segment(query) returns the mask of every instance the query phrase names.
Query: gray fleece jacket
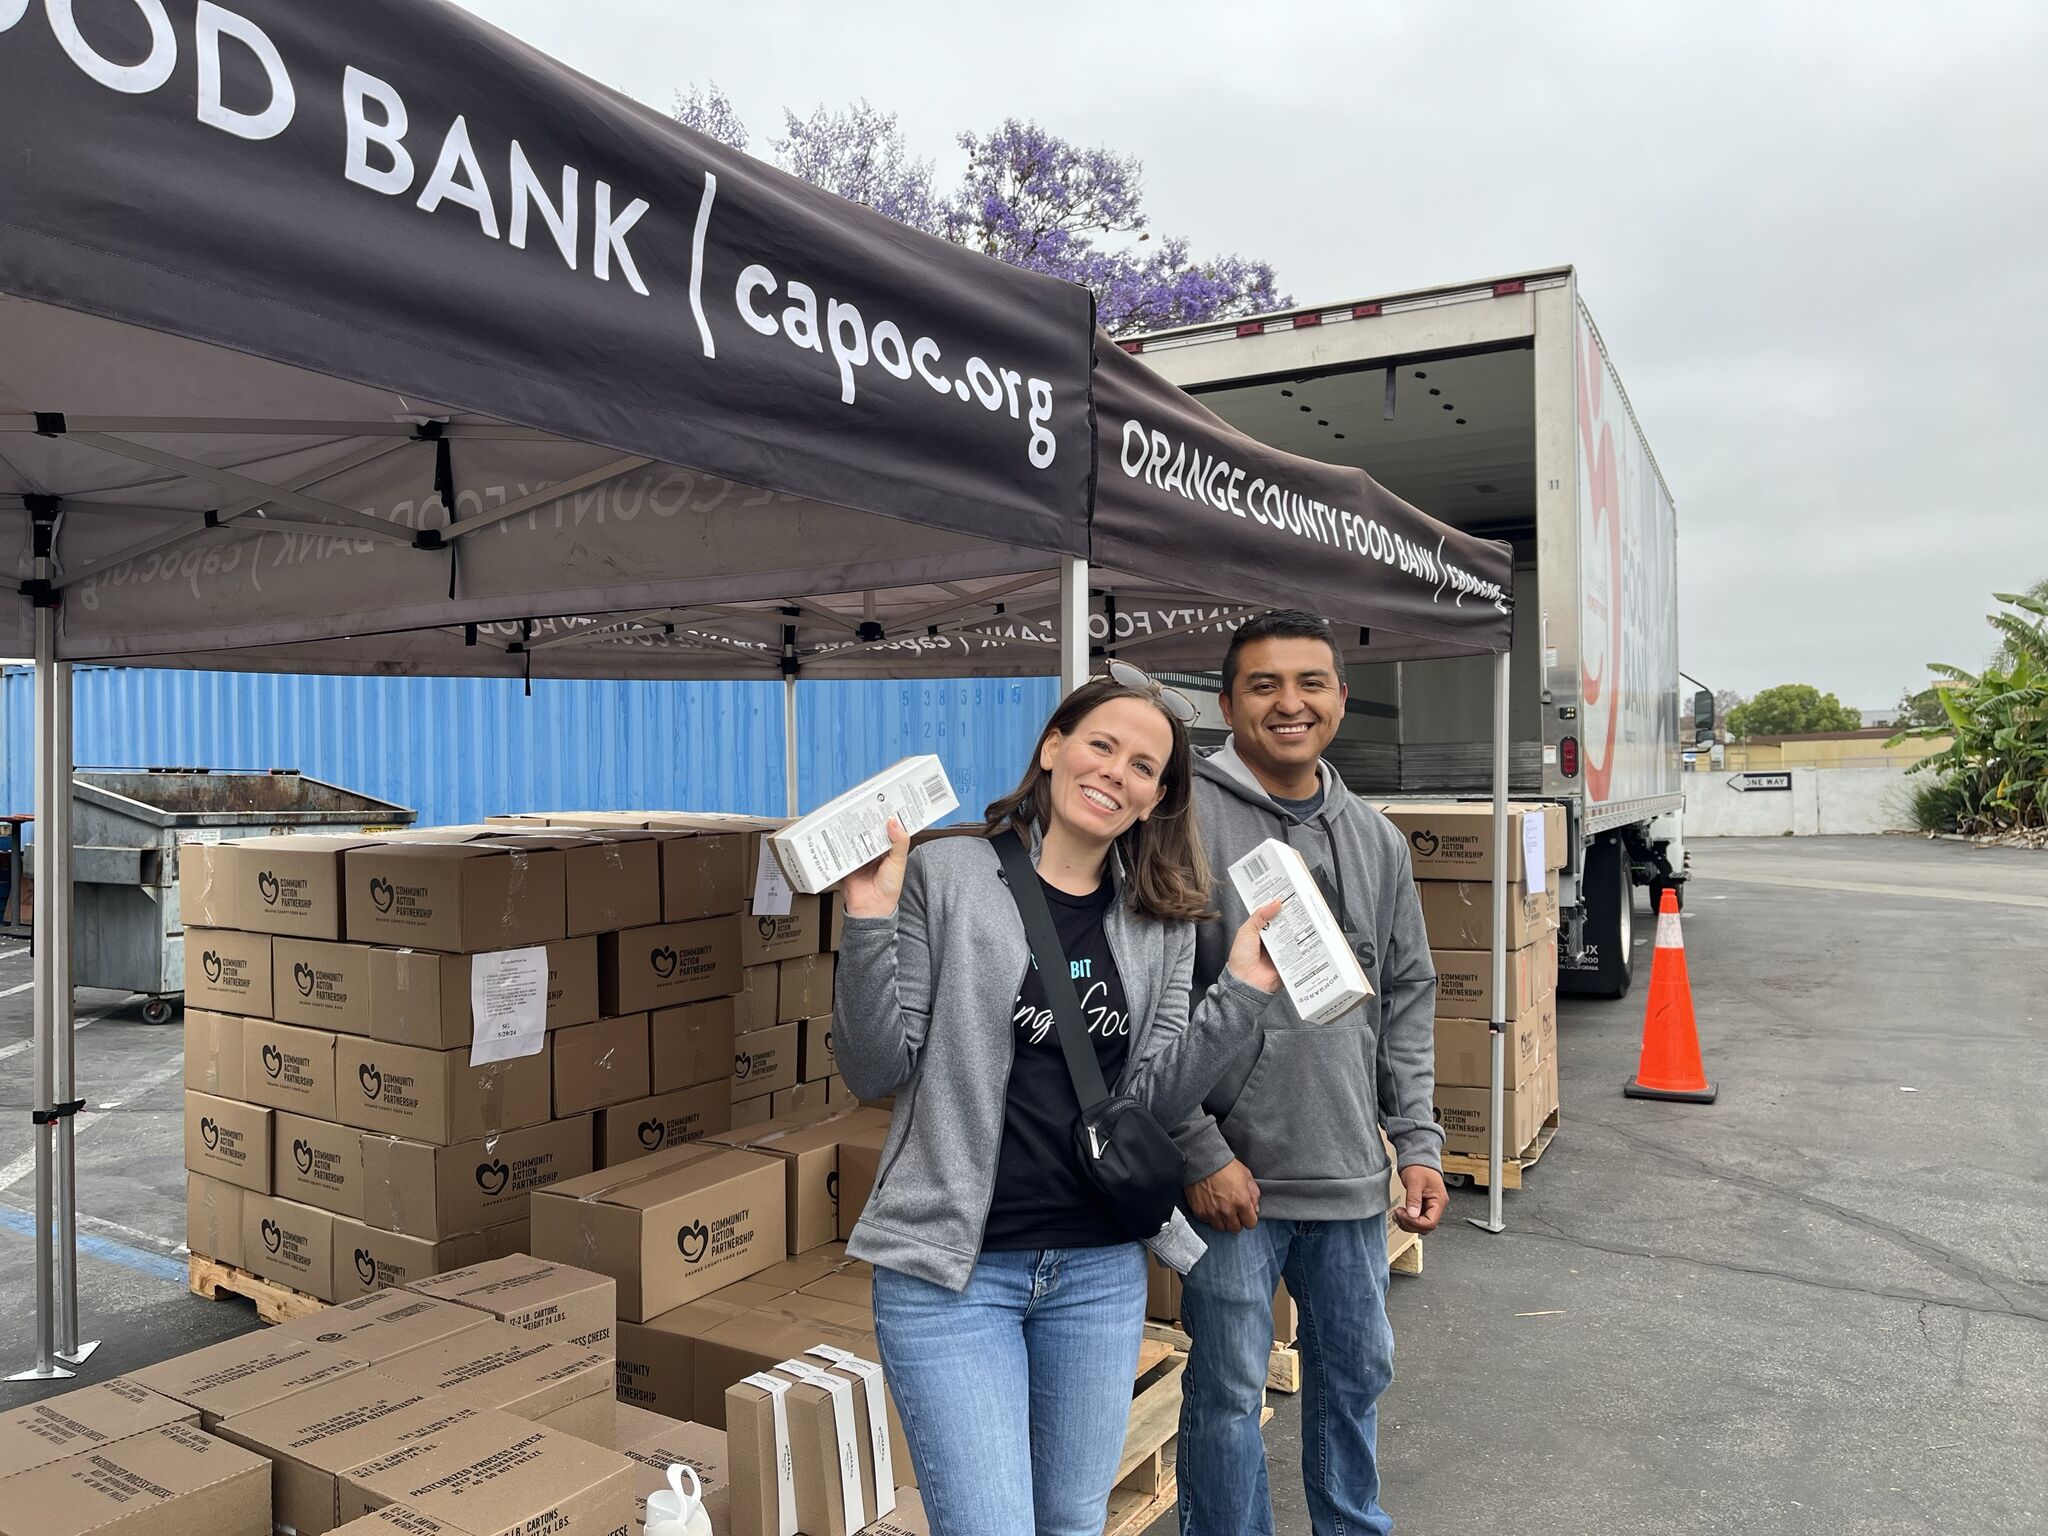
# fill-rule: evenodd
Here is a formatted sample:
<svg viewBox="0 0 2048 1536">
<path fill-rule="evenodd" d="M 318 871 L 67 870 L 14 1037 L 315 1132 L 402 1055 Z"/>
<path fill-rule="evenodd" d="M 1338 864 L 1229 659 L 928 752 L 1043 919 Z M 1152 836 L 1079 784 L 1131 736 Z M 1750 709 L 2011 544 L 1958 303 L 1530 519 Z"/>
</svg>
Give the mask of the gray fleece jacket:
<svg viewBox="0 0 2048 1536">
<path fill-rule="evenodd" d="M 1198 930 L 1195 976 L 1198 995 L 1222 970 L 1229 943 L 1246 913 L 1227 876 L 1230 865 L 1268 837 L 1296 846 L 1311 867 L 1329 869 L 1344 910 L 1335 912 L 1376 995 L 1327 1026 L 1305 1025 L 1283 992 L 1269 1001 L 1260 1049 L 1224 1076 L 1176 1135 L 1190 1183 L 1210 1175 L 1235 1157 L 1245 1162 L 1261 1189 L 1260 1215 L 1299 1220 L 1367 1219 L 1388 1209 L 1388 1168 L 1377 1128 L 1384 1127 L 1402 1165 L 1441 1166 L 1442 1131 L 1433 1118 L 1435 977 L 1406 843 L 1381 812 L 1352 795 L 1327 761 L 1319 765 L 1326 797 L 1316 814 L 1301 822 L 1275 803 L 1230 744 L 1196 764 L 1195 809 L 1217 884 L 1215 903 L 1222 915 Z"/>
<path fill-rule="evenodd" d="M 835 1061 L 847 1085 L 858 1098 L 898 1096 L 873 1188 L 847 1248 L 853 1256 L 957 1290 L 965 1289 L 980 1251 L 999 1161 L 1007 1089 L 1015 1052 L 1013 1007 L 1029 963 L 1029 944 L 993 846 L 980 837 L 934 839 L 912 851 L 898 908 L 889 918 L 846 917 L 835 988 Z M 1269 995 L 1223 971 L 1190 1015 L 1195 928 L 1136 915 L 1121 899 L 1122 873 L 1113 857 L 1110 872 L 1120 891 L 1105 917 L 1106 937 L 1125 989 L 1131 1026 L 1130 1047 L 1116 1091 L 1141 1097 L 1167 1127 L 1186 1117 L 1231 1064 L 1250 1057 Z M 1185 1273 L 1205 1250 L 1190 1224 L 1178 1213 L 1148 1245 L 1162 1261 Z"/>
</svg>

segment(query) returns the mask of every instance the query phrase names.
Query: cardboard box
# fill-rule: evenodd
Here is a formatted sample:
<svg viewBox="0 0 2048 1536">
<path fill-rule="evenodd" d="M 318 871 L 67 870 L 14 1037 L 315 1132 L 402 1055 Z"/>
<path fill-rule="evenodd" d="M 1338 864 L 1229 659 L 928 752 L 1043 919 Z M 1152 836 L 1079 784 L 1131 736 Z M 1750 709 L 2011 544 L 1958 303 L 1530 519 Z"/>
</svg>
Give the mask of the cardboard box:
<svg viewBox="0 0 2048 1536">
<path fill-rule="evenodd" d="M 938 756 L 922 755 L 907 758 L 850 789 L 771 836 L 769 842 L 792 888 L 799 892 L 818 894 L 889 850 L 887 823 L 893 817 L 912 835 L 931 826 L 958 807 L 958 801 Z"/>
<path fill-rule="evenodd" d="M 249 1019 L 243 1029 L 245 1093 L 249 1101 L 329 1121 L 336 1118 L 336 1037 L 332 1032 L 276 1023 L 268 1020 Z"/>
<path fill-rule="evenodd" d="M 800 1288 L 801 1293 L 856 1307 L 872 1315 L 873 1276 L 871 1266 L 862 1265 L 855 1268 L 837 1270 Z"/>
<path fill-rule="evenodd" d="M 918 1489 L 912 1485 L 898 1488 L 896 1508 L 869 1526 L 866 1536 L 933 1536 L 934 1528 L 922 1502 Z M 907 1456 L 899 1460 L 907 1465 Z"/>
<path fill-rule="evenodd" d="M 333 1237 L 335 1216 L 330 1212 L 277 1197 L 246 1193 L 243 1202 L 243 1267 L 258 1276 L 325 1301 L 333 1301 Z"/>
<path fill-rule="evenodd" d="M 647 1097 L 651 1094 L 650 1036 L 648 1014 L 634 1014 L 561 1029 L 551 1037 L 553 1065 L 553 1113 L 562 1117 Z"/>
<path fill-rule="evenodd" d="M 1491 1075 L 1491 1026 L 1487 1020 L 1439 1018 L 1436 1022 L 1436 1083 L 1440 1086 L 1489 1087 Z M 1532 1003 L 1505 1031 L 1504 1082 L 1511 1088 L 1527 1083 L 1556 1045 L 1556 1001 L 1554 995 Z"/>
<path fill-rule="evenodd" d="M 799 1023 L 798 1074 L 800 1082 L 819 1082 L 837 1075 L 836 1057 L 833 1044 L 833 1020 L 829 1008 L 822 1016 L 805 1018 Z"/>
<path fill-rule="evenodd" d="M 774 1094 L 765 1094 L 755 1098 L 733 1102 L 730 1107 L 730 1117 L 733 1129 L 759 1125 L 775 1118 Z"/>
<path fill-rule="evenodd" d="M 387 1358 L 377 1369 L 438 1394 L 470 1402 L 604 1444 L 610 1433 L 614 1387 L 613 1351 L 582 1349 L 487 1318 L 477 1327 Z"/>
<path fill-rule="evenodd" d="M 751 893 L 756 866 L 748 860 L 759 833 L 655 829 L 662 837 L 662 921 L 668 924 L 739 912 Z"/>
<path fill-rule="evenodd" d="M 1427 934 L 1431 949 L 1490 950 L 1492 926 L 1492 887 L 1487 883 L 1430 880 L 1417 883 Z M 1544 893 L 1533 896 L 1517 888 L 1510 891 L 1506 942 L 1510 950 L 1520 949 L 1557 930 L 1559 921 L 1558 899 L 1554 885 Z"/>
<path fill-rule="evenodd" d="M 812 953 L 779 962 L 777 985 L 777 1022 L 788 1023 L 830 1015 L 833 1007 L 836 956 L 828 953 Z"/>
<path fill-rule="evenodd" d="M 530 1192 L 562 1180 L 588 1174 L 593 1168 L 592 1120 L 587 1116 L 510 1131 L 492 1140 L 476 1139 L 447 1146 L 378 1135 L 364 1136 L 365 1220 L 374 1227 L 431 1239 L 499 1228 L 525 1219 Z"/>
<path fill-rule="evenodd" d="M 785 1179 L 786 1249 L 790 1255 L 799 1255 L 836 1240 L 838 1226 L 839 1140 L 845 1127 L 831 1119 L 820 1123 L 795 1123 L 773 1119 L 763 1124 L 712 1135 L 711 1140 L 773 1157 L 783 1164 Z"/>
<path fill-rule="evenodd" d="M 0 1413 L 0 1479 L 169 1424 L 198 1425 L 197 1410 L 149 1390 L 128 1378 L 118 1377 Z"/>
<path fill-rule="evenodd" d="M 779 1001 L 779 962 L 762 965 L 749 965 L 743 969 L 743 984 L 736 999 L 735 1033 L 746 1033 L 773 1027 L 778 1021 L 776 1017 Z"/>
<path fill-rule="evenodd" d="M 186 1168 L 261 1195 L 271 1193 L 271 1109 L 187 1090 L 185 1094 L 184 1123 L 184 1151 Z"/>
<path fill-rule="evenodd" d="M 1491 802 L 1382 802 L 1380 808 L 1408 843 L 1414 876 L 1419 879 L 1490 881 L 1495 867 L 1493 812 Z M 1544 871 L 1561 870 L 1567 859 L 1565 809 L 1561 804 L 1509 803 L 1509 851 L 1508 878 L 1513 881 L 1528 884 L 1527 838 L 1541 837 Z M 1526 828 L 1532 818 L 1542 823 L 1541 831 L 1533 833 Z M 1554 888 L 1554 880 L 1541 882 Z"/>
<path fill-rule="evenodd" d="M 228 930 L 193 929 L 187 929 L 183 935 L 184 991 L 189 1006 L 250 1017 L 268 1018 L 273 1008 L 271 939 L 266 935 Z"/>
<path fill-rule="evenodd" d="M 642 830 L 619 828 L 587 831 L 565 846 L 565 913 L 568 935 L 573 937 L 659 924 L 664 921 L 662 882 L 662 838 Z"/>
<path fill-rule="evenodd" d="M 1503 1144 L 1505 1156 L 1517 1156 L 1531 1144 L 1550 1113 L 1558 1107 L 1558 1079 L 1554 1052 L 1528 1080 L 1509 1089 L 1503 1095 Z M 1435 1095 L 1434 1116 L 1445 1131 L 1445 1150 L 1485 1156 L 1490 1152 L 1490 1089 L 1476 1087 L 1438 1086 Z"/>
<path fill-rule="evenodd" d="M 223 1419 L 258 1409 L 288 1396 L 359 1371 L 362 1365 L 338 1352 L 299 1339 L 279 1336 L 275 1330 L 261 1330 L 129 1373 L 132 1381 L 197 1410 L 203 1428 L 209 1429 Z"/>
<path fill-rule="evenodd" d="M 404 1447 L 349 1470 L 343 1477 L 343 1513 L 367 1513 L 388 1503 L 400 1503 L 471 1536 L 615 1536 L 630 1526 L 634 1462 L 601 1446 L 497 1412 L 479 1412 L 420 1445 Z"/>
<path fill-rule="evenodd" d="M 618 1324 L 616 1389 L 619 1400 L 677 1418 L 692 1418 L 696 1411 L 694 1342 L 707 1331 L 783 1294 L 778 1288 L 751 1279 L 724 1286 L 698 1300 L 660 1314 L 643 1323 L 623 1321 Z"/>
<path fill-rule="evenodd" d="M 1489 1020 L 1494 1006 L 1490 950 L 1431 949 L 1431 957 L 1437 973 L 1436 1017 L 1441 1018 Z M 1553 994 L 1556 987 L 1556 940 L 1548 936 L 1507 953 L 1504 1018 L 1517 1018 L 1541 998 Z"/>
<path fill-rule="evenodd" d="M 698 1337 L 694 1349 L 697 1381 L 695 1419 L 726 1429 L 725 1389 L 748 1375 L 821 1346 L 837 1348 L 864 1359 L 877 1359 L 876 1343 L 866 1315 L 858 1308 L 844 1307 L 821 1298 L 793 1296 L 718 1324 Z M 892 1445 L 907 1446 L 896 1405 L 890 1400 L 886 1411 Z M 903 1484 L 916 1482 L 907 1454 L 896 1458 L 896 1476 Z"/>
<path fill-rule="evenodd" d="M 242 1231 L 242 1188 L 188 1171 L 186 1203 L 187 1248 L 191 1253 L 208 1257 L 222 1264 L 243 1268 Z"/>
<path fill-rule="evenodd" d="M 801 1115 L 821 1113 L 829 1109 L 827 1084 L 823 1081 L 800 1082 L 792 1087 L 770 1095 L 771 1118 L 779 1120 Z"/>
<path fill-rule="evenodd" d="M 273 1116 L 273 1179 L 275 1194 L 343 1216 L 361 1219 L 364 1208 L 364 1186 L 361 1131 L 328 1121 L 280 1112 Z"/>
<path fill-rule="evenodd" d="M 371 1015 L 371 960 L 376 951 L 374 946 L 325 941 L 281 938 L 272 941 L 275 1017 L 282 1022 L 356 1035 L 368 1035 Z"/>
<path fill-rule="evenodd" d="M 616 1284 L 610 1277 L 520 1254 L 462 1268 L 413 1283 L 412 1288 L 423 1295 L 477 1309 L 527 1333 L 581 1349 L 611 1354 L 615 1349 Z"/>
<path fill-rule="evenodd" d="M 667 1472 L 671 1465 L 686 1465 L 696 1473 L 701 1491 L 701 1500 L 714 1532 L 729 1530 L 730 1471 L 726 1433 L 697 1423 L 670 1419 L 619 1404 L 621 1413 L 633 1413 L 643 1420 L 656 1420 L 660 1427 L 646 1429 L 631 1441 L 623 1441 L 614 1447 L 634 1462 L 635 1520 L 644 1525 L 647 1496 L 668 1487 Z"/>
<path fill-rule="evenodd" d="M 716 1082 L 609 1107 L 597 1113 L 598 1167 L 614 1168 L 654 1153 L 679 1147 L 730 1127 L 732 1107 L 726 1082 Z"/>
<path fill-rule="evenodd" d="M 486 1262 L 495 1259 L 527 1254 L 530 1248 L 530 1224 L 527 1218 L 523 1215 L 515 1221 L 486 1228 L 481 1234 L 484 1250 L 477 1262 Z M 523 1210 L 525 1203 L 519 1202 Z"/>
<path fill-rule="evenodd" d="M 1316 880 L 1301 854 L 1283 841 L 1268 838 L 1230 866 L 1230 876 L 1239 899 L 1250 911 L 1277 899 L 1284 901 L 1263 935 L 1268 953 L 1278 968 L 1295 1011 L 1306 1023 L 1329 1024 L 1363 1003 L 1373 993 L 1347 937 L 1325 901 Z"/>
<path fill-rule="evenodd" d="M 849 1239 L 867 1201 L 877 1176 L 882 1152 L 888 1132 L 885 1124 L 879 1127 L 871 1125 L 842 1136 L 840 1147 L 838 1237 L 842 1241 Z"/>
<path fill-rule="evenodd" d="M 440 1051 L 344 1036 L 337 1037 L 336 1072 L 341 1083 L 335 1119 L 358 1128 L 444 1145 L 545 1123 L 551 1112 L 551 1060 L 546 1040 L 537 1054 L 473 1067 L 468 1048 Z"/>
<path fill-rule="evenodd" d="M 236 926 L 252 932 L 322 940 L 340 940 L 347 932 L 341 889 L 342 861 L 350 849 L 373 846 L 375 841 L 356 835 L 305 833 L 244 838 L 219 844 L 212 857 L 226 864 Z"/>
<path fill-rule="evenodd" d="M 793 1023 L 735 1036 L 730 1096 L 733 1100 L 750 1099 L 793 1087 L 797 1081 L 798 1028 Z"/>
<path fill-rule="evenodd" d="M 9 1532 L 48 1536 L 268 1536 L 271 1516 L 270 1464 L 257 1455 L 182 1423 L 151 1429 L 85 1454 L 50 1463 L 0 1481 L 0 1521 Z"/>
<path fill-rule="evenodd" d="M 835 1107 L 853 1107 L 859 1103 L 845 1086 L 843 1078 L 836 1074 L 825 1079 L 828 1105 Z"/>
<path fill-rule="evenodd" d="M 619 1317 L 641 1322 L 778 1262 L 783 1257 L 784 1173 L 774 1160 L 720 1146 L 675 1148 L 536 1192 L 530 1205 L 534 1254 L 610 1275 L 618 1282 Z"/>
<path fill-rule="evenodd" d="M 464 1532 L 401 1504 L 389 1504 L 371 1513 L 360 1516 L 334 1528 L 330 1536 L 468 1536 Z"/>
<path fill-rule="evenodd" d="M 731 993 L 740 987 L 737 917 L 726 917 L 648 927 L 599 936 L 599 994 L 602 1011 L 609 1016 L 651 1011 Z"/>
<path fill-rule="evenodd" d="M 834 1244 L 805 1254 L 793 1256 L 752 1277 L 751 1283 L 771 1287 L 778 1295 L 771 1300 L 787 1297 L 823 1280 L 844 1272 L 852 1261 L 847 1259 L 843 1244 Z M 750 1304 L 755 1308 L 763 1307 L 765 1301 Z"/>
<path fill-rule="evenodd" d="M 867 1400 L 851 1376 L 792 1357 L 770 1371 L 750 1375 L 728 1389 L 726 1403 L 727 1434 L 734 1498 L 732 1513 L 736 1536 L 773 1536 L 788 1523 L 787 1512 L 794 1505 L 796 1529 L 824 1536 L 851 1536 L 865 1528 L 875 1510 L 875 1448 L 869 1432 Z"/>
<path fill-rule="evenodd" d="M 379 948 L 371 950 L 371 1037 L 395 1043 L 442 1050 L 467 1047 L 473 1039 L 471 955 L 445 955 L 423 950 Z M 545 1027 L 552 1031 L 598 1019 L 598 947 L 596 939 L 585 937 L 546 944 L 549 974 Z"/>
<path fill-rule="evenodd" d="M 396 1355 L 480 1326 L 489 1319 L 484 1313 L 404 1289 L 386 1287 L 272 1327 L 268 1337 L 314 1344 L 365 1366 L 374 1366 Z"/>
<path fill-rule="evenodd" d="M 734 1040 L 737 1033 L 739 997 L 724 997 L 657 1011 L 651 1015 L 651 1093 L 660 1094 L 709 1083 L 722 1083 L 729 1080 L 732 1069 Z"/>
<path fill-rule="evenodd" d="M 549 943 L 566 937 L 565 858 L 559 850 L 480 843 L 394 842 L 345 853 L 348 933 L 352 939 L 453 953 L 469 953 Z"/>
<path fill-rule="evenodd" d="M 843 940 L 845 916 L 843 894 L 839 889 L 824 894 L 823 932 L 821 942 L 822 951 L 836 952 L 844 948 Z"/>
<path fill-rule="evenodd" d="M 478 1412 L 465 1402 L 448 1403 L 418 1385 L 380 1372 L 363 1371 L 223 1421 L 217 1429 L 220 1436 L 263 1457 L 272 1464 L 272 1518 L 276 1531 L 316 1536 L 341 1528 L 344 1520 L 343 1473 L 363 1461 L 432 1442 Z"/>
<path fill-rule="evenodd" d="M 480 1261 L 483 1251 L 482 1233 L 465 1233 L 437 1240 L 388 1232 L 347 1217 L 335 1217 L 332 1230 L 332 1293 L 335 1300 L 356 1299 Z"/>
<path fill-rule="evenodd" d="M 183 1025 L 184 1086 L 189 1090 L 232 1099 L 245 1098 L 243 1039 L 243 1020 L 241 1016 L 193 1008 L 185 1011 Z"/>
<path fill-rule="evenodd" d="M 239 928 L 228 860 L 221 855 L 218 844 L 181 837 L 177 845 L 176 872 L 179 891 L 179 926 L 183 928 Z"/>
<path fill-rule="evenodd" d="M 766 965 L 819 951 L 820 899 L 815 895 L 793 895 L 789 912 L 781 915 L 754 914 L 749 911 L 724 920 L 739 936 L 739 964 L 746 967 Z"/>
</svg>

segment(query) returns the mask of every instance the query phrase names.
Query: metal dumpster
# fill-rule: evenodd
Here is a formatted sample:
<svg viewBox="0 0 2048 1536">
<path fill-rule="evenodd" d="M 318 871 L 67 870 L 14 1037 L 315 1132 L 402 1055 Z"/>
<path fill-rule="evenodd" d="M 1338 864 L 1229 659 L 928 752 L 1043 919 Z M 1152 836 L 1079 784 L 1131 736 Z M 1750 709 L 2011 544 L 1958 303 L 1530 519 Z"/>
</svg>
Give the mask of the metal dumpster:
<svg viewBox="0 0 2048 1536">
<path fill-rule="evenodd" d="M 167 1023 L 184 988 L 183 937 L 178 890 L 179 843 L 303 831 L 347 832 L 405 827 L 415 820 L 415 811 L 284 770 L 254 771 L 154 768 L 76 770 L 73 783 L 74 984 L 146 994 L 144 1017 L 150 1023 Z"/>
</svg>

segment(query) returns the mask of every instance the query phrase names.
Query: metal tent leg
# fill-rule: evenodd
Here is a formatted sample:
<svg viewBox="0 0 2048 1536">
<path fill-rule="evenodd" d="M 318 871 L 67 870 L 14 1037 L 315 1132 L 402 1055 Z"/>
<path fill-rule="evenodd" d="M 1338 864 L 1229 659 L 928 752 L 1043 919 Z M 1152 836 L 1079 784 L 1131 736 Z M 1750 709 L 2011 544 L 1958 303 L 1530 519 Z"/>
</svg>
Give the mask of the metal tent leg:
<svg viewBox="0 0 2048 1536">
<path fill-rule="evenodd" d="M 58 918 L 53 942 L 53 968 L 58 981 L 50 1014 L 54 1033 L 55 1099 L 66 1111 L 56 1123 L 54 1194 L 57 1218 L 55 1283 L 57 1308 L 56 1357 L 70 1364 L 79 1365 L 95 1351 L 99 1342 L 79 1340 L 75 1135 L 77 1106 L 74 1013 L 73 962 L 75 911 L 72 850 L 73 774 L 75 758 L 73 738 L 73 669 L 69 663 L 52 662 L 51 674 L 54 708 L 55 851 L 59 854 L 55 876 Z"/>
<path fill-rule="evenodd" d="M 785 816 L 793 818 L 800 816 L 798 746 L 797 677 L 789 674 L 784 680 Z"/>
<path fill-rule="evenodd" d="M 1060 656 L 1059 671 L 1062 697 L 1084 684 L 1089 677 L 1089 563 L 1080 557 L 1063 557 L 1060 568 L 1058 619 Z"/>
<path fill-rule="evenodd" d="M 59 962 L 68 962 L 68 945 L 57 937 L 68 912 L 68 850 L 62 841 L 58 799 L 69 802 L 70 763 L 60 761 L 60 690 L 55 659 L 55 609 L 39 608 L 35 613 L 34 726 L 35 775 L 34 928 L 37 934 L 33 964 L 35 1091 L 33 1126 L 35 1164 L 36 1364 L 13 1375 L 10 1380 L 54 1379 L 76 1374 L 58 1363 L 55 1235 L 58 1018 L 69 1010 L 58 1006 L 69 981 Z M 37 518 L 36 575 L 48 578 L 50 524 Z"/>
<path fill-rule="evenodd" d="M 1509 654 L 1504 650 L 1495 657 L 1492 802 L 1495 857 L 1492 881 L 1491 971 L 1493 1003 L 1490 1040 L 1488 1217 L 1469 1219 L 1472 1225 L 1494 1234 L 1504 1230 L 1502 1214 L 1503 1131 L 1505 1058 L 1505 995 L 1509 852 L 1507 803 L 1510 729 Z"/>
</svg>

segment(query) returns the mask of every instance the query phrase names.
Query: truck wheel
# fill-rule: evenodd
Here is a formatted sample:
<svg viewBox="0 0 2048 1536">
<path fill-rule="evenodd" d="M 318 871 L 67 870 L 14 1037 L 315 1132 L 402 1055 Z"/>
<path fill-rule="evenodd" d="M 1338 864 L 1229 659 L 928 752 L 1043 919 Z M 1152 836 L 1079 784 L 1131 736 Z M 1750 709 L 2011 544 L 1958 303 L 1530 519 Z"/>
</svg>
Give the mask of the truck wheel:
<svg viewBox="0 0 2048 1536">
<path fill-rule="evenodd" d="M 1629 861 L 1620 835 L 1598 837 L 1588 851 L 1585 872 L 1586 919 L 1583 933 L 1592 958 L 1583 966 L 1562 965 L 1559 990 L 1567 994 L 1610 998 L 1626 997 L 1632 984 L 1632 955 L 1634 916 L 1633 882 Z"/>
</svg>

